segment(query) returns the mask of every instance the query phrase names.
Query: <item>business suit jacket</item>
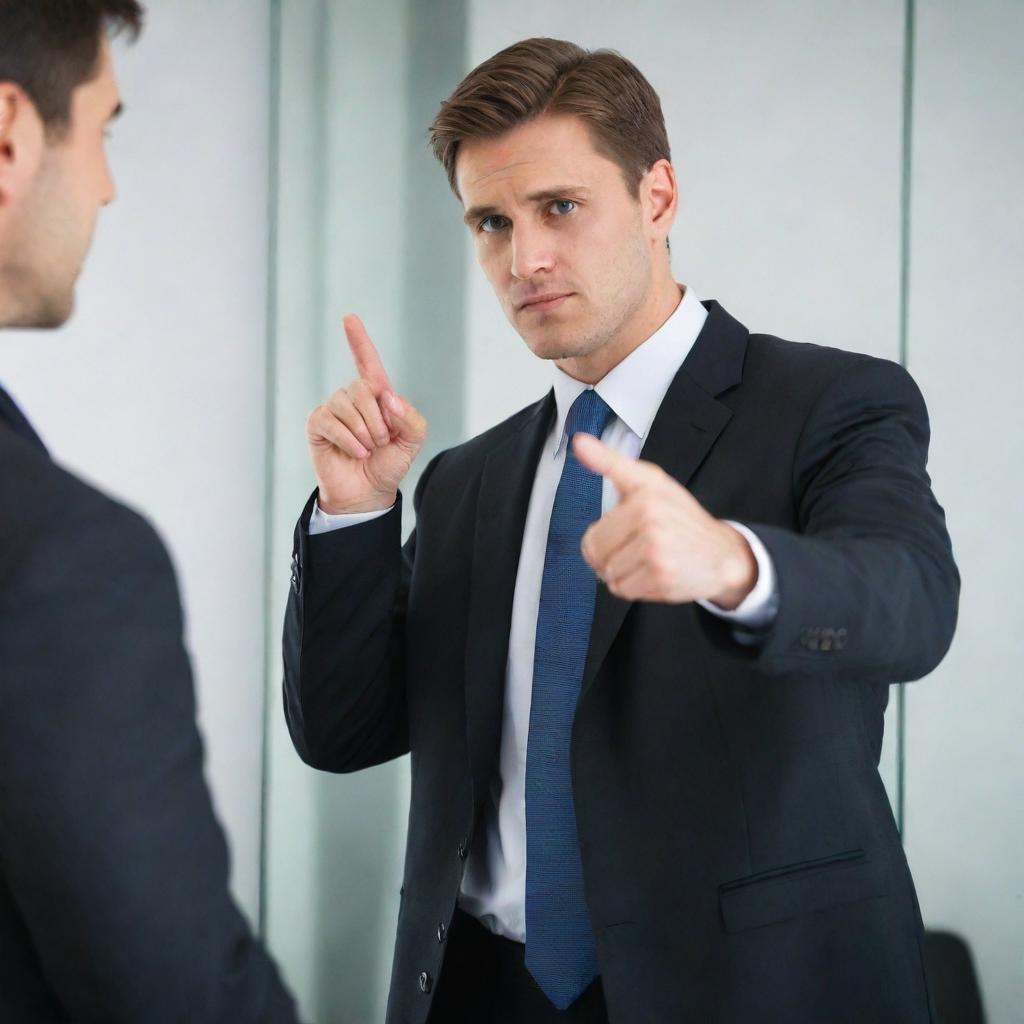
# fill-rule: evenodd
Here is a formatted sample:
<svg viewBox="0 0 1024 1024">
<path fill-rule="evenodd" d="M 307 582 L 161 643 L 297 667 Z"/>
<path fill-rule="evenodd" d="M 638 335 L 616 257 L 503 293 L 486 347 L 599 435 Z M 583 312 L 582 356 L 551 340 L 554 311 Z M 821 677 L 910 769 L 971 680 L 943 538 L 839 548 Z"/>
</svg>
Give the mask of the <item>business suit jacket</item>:
<svg viewBox="0 0 1024 1024">
<path fill-rule="evenodd" d="M 56 466 L 7 395 L 0 391 L 0 1019 L 6 1024 L 165 1024 L 234 1024 L 296 1021 L 291 1000 L 228 893 L 228 849 L 203 776 L 203 756 L 176 584 L 166 550 L 146 521 Z"/>
<path fill-rule="evenodd" d="M 909 375 L 893 362 L 751 333 L 712 301 L 707 321 L 657 413 L 640 457 L 662 466 L 716 516 L 744 522 L 759 533 L 777 569 L 780 605 L 774 624 L 752 645 L 739 644 L 730 626 L 697 606 L 621 601 L 600 583 L 572 738 L 573 789 L 587 899 L 612 1024 L 699 1022 L 913 1022 L 929 1020 L 917 901 L 878 768 L 889 683 L 923 677 L 941 660 L 953 636 L 960 584 L 948 536 L 925 469 L 929 431 L 925 404 Z M 330 771 L 353 771 L 411 751 L 412 787 L 404 881 L 388 1015 L 391 1022 L 424 1022 L 444 954 L 443 936 L 497 767 L 511 607 L 525 515 L 541 447 L 556 407 L 551 393 L 508 420 L 430 461 L 415 490 L 416 529 L 400 548 L 400 507 L 369 523 L 317 536 L 306 533 L 312 498 L 296 528 L 293 582 L 285 626 L 285 709 L 295 746 L 306 762 Z"/>
</svg>

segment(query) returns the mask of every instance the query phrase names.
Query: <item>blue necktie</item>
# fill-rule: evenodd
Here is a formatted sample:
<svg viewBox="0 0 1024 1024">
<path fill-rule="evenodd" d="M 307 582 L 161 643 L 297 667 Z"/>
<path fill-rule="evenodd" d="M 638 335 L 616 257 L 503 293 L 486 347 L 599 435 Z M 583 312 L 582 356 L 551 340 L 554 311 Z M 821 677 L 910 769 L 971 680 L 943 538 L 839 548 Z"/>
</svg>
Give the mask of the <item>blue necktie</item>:
<svg viewBox="0 0 1024 1024">
<path fill-rule="evenodd" d="M 571 787 L 570 752 L 571 731 L 588 647 L 596 590 L 595 574 L 582 557 L 580 546 L 584 532 L 601 514 L 602 477 L 582 467 L 571 451 L 572 438 L 578 430 L 600 437 L 612 411 L 594 390 L 584 390 L 571 406 L 565 423 L 568 437 L 565 461 L 553 504 L 546 548 L 537 625 L 526 769 L 526 966 L 552 1003 L 561 1010 L 569 1006 L 600 972 L 585 900 L 581 860 Z"/>
</svg>

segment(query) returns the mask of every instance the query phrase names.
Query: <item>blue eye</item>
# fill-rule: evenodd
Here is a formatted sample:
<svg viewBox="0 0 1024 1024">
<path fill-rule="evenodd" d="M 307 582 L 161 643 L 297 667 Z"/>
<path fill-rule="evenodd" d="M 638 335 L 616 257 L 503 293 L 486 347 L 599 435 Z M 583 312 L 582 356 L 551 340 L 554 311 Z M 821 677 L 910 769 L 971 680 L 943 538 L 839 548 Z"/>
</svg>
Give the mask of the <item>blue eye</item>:
<svg viewBox="0 0 1024 1024">
<path fill-rule="evenodd" d="M 552 203 L 552 208 L 559 208 L 570 207 L 570 209 L 560 209 L 559 212 L 564 215 L 572 212 L 572 210 L 576 208 L 575 202 L 571 200 L 557 200 Z"/>
</svg>

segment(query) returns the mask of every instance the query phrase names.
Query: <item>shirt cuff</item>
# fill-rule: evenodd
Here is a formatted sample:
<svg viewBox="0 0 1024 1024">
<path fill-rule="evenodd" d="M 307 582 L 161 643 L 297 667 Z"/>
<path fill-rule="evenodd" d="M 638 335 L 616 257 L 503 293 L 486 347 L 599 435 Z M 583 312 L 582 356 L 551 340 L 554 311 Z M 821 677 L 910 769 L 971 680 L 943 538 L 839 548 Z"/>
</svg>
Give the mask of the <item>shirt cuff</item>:
<svg viewBox="0 0 1024 1024">
<path fill-rule="evenodd" d="M 735 610 L 726 610 L 709 601 L 699 600 L 700 606 L 720 618 L 730 621 L 739 626 L 755 629 L 767 626 L 775 619 L 778 607 L 778 594 L 774 564 L 764 545 L 753 531 L 738 522 L 725 520 L 748 541 L 758 566 L 758 578 L 752 590 Z"/>
<path fill-rule="evenodd" d="M 311 535 L 315 535 L 365 523 L 384 515 L 393 509 L 394 505 L 386 509 L 365 512 L 334 514 L 324 513 L 319 507 L 318 502 L 314 501 L 313 509 L 311 513 L 307 532 Z"/>
</svg>

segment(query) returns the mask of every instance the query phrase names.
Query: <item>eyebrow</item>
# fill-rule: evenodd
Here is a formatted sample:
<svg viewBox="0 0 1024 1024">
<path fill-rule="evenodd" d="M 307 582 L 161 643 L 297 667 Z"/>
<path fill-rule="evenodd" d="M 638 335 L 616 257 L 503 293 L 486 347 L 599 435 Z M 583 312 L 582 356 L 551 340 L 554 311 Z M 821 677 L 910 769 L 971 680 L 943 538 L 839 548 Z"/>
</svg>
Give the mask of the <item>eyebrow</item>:
<svg viewBox="0 0 1024 1024">
<path fill-rule="evenodd" d="M 566 185 L 545 189 L 531 194 L 526 197 L 528 201 L 538 203 L 564 198 L 568 195 L 589 195 L 590 190 L 585 187 L 577 185 Z M 463 218 L 464 222 L 468 225 L 482 219 L 499 213 L 498 208 L 491 206 L 476 206 L 467 210 Z"/>
</svg>

